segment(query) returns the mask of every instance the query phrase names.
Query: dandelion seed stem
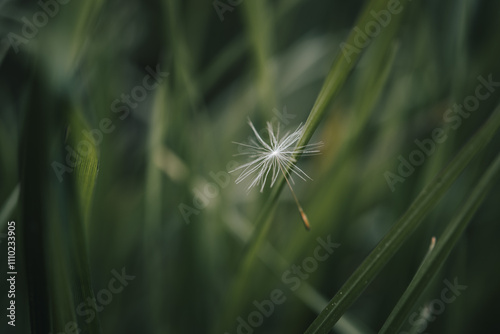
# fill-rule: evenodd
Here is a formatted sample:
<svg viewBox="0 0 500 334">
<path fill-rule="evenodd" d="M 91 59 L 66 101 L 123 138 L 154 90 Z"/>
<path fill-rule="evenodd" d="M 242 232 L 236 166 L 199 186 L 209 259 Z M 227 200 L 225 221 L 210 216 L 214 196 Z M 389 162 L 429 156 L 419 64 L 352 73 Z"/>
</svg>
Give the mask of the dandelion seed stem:
<svg viewBox="0 0 500 334">
<path fill-rule="evenodd" d="M 279 166 L 287 183 L 295 201 L 297 206 L 306 230 L 310 231 L 310 225 L 307 216 L 302 208 L 290 183 L 281 164 L 279 164 Z"/>
</svg>

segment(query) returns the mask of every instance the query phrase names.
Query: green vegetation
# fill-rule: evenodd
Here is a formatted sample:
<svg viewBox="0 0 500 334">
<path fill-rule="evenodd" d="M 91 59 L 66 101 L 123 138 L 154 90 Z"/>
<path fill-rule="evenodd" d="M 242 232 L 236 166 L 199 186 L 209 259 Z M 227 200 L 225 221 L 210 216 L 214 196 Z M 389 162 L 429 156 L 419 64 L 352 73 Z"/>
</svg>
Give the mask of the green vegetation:
<svg viewBox="0 0 500 334">
<path fill-rule="evenodd" d="M 500 272 L 495 256 L 500 253 L 498 197 L 499 193 L 500 57 L 498 16 L 500 4 L 487 0 L 431 1 L 389 0 L 343 1 L 256 0 L 176 1 L 69 1 L 45 0 L 29 4 L 15 0 L 0 2 L 0 267 L 5 277 L 0 284 L 0 300 L 5 309 L 11 302 L 7 238 L 15 220 L 15 329 L 4 314 L 0 333 L 159 333 L 401 333 L 498 333 L 496 317 Z M 294 179 L 293 189 L 310 222 L 310 231 L 305 230 L 294 198 L 281 174 L 274 185 L 249 189 L 250 177 L 237 185 L 235 167 L 248 161 L 234 142 L 248 144 L 253 136 L 247 118 L 261 131 L 269 121 L 280 128 L 280 136 L 305 124 L 297 146 L 323 141 L 320 155 L 293 156 L 311 180 Z"/>
</svg>

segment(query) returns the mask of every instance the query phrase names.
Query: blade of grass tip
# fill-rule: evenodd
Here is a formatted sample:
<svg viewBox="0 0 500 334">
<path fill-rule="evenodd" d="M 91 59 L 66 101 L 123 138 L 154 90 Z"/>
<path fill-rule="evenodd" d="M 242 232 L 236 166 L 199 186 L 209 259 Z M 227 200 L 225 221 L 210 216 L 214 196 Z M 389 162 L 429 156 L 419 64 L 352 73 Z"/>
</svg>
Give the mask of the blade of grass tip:
<svg viewBox="0 0 500 334">
<path fill-rule="evenodd" d="M 89 152 L 76 165 L 73 173 L 63 173 L 64 179 L 53 167 L 55 162 L 64 161 L 64 141 L 65 125 L 69 123 L 73 130 L 83 126 L 77 119 L 68 117 L 70 107 L 68 101 L 49 87 L 47 77 L 41 74 L 39 68 L 34 68 L 30 97 L 23 126 L 20 152 L 21 178 L 20 203 L 22 207 L 20 225 L 25 262 L 28 289 L 31 330 L 35 333 L 59 332 L 70 321 L 76 321 L 79 328 L 88 333 L 100 333 L 98 316 L 89 324 L 82 318 L 76 318 L 76 306 L 89 298 L 94 298 L 90 281 L 83 223 L 85 215 L 83 211 L 90 206 L 91 191 L 97 171 L 95 151 Z M 70 146 L 75 148 L 82 138 L 78 130 L 68 136 Z M 41 115 L 40 108 L 47 111 Z"/>
<path fill-rule="evenodd" d="M 76 185 L 76 191 L 80 205 L 80 210 L 83 215 L 83 221 L 86 225 L 88 221 L 88 215 L 90 212 L 95 181 L 97 177 L 98 173 L 99 152 L 96 143 L 90 146 L 89 151 L 85 157 L 79 159 L 74 169 L 74 173 Z M 83 111 L 78 110 L 70 113 L 69 118 L 68 136 L 67 140 L 71 147 L 76 147 L 83 141 L 87 140 L 81 131 L 87 131 L 90 126 L 83 115 Z"/>
<path fill-rule="evenodd" d="M 18 183 L 9 196 L 5 202 L 0 210 L 0 231 L 2 231 L 6 225 L 10 215 L 11 215 L 13 211 L 17 205 L 19 199 L 20 189 L 20 184 Z"/>
<path fill-rule="evenodd" d="M 61 193 L 69 194 L 67 201 L 69 209 L 65 224 L 69 222 L 68 239 L 72 241 L 67 245 L 69 256 L 68 260 L 74 271 L 69 275 L 74 297 L 76 303 L 95 297 L 93 291 L 91 282 L 90 265 L 87 255 L 88 251 L 86 233 L 96 179 L 98 174 L 99 151 L 96 143 L 94 141 L 85 156 L 80 158 L 69 181 L 62 190 Z M 72 130 L 68 136 L 68 142 L 70 146 L 77 147 L 79 143 L 86 139 L 83 134 L 84 130 L 88 131 L 90 127 L 84 118 L 81 110 L 76 110 L 69 113 L 69 117 L 70 127 Z M 84 322 L 78 319 L 79 327 L 91 333 L 101 333 L 99 317 L 97 315 L 91 323 Z M 70 109 L 71 105 L 66 107 Z"/>
<path fill-rule="evenodd" d="M 430 282 L 435 276 L 446 260 L 475 213 L 483 201 L 495 180 L 499 176 L 500 166 L 500 153 L 483 175 L 460 210 L 447 226 L 442 235 L 438 240 L 436 246 L 425 258 L 408 287 L 394 308 L 381 329 L 379 333 L 394 333 L 400 328 L 407 318 L 418 299 L 427 287 Z"/>
<path fill-rule="evenodd" d="M 333 326 L 352 303 L 359 297 L 366 287 L 375 277 L 400 247 L 409 235 L 416 229 L 427 214 L 431 211 L 474 156 L 486 146 L 500 125 L 500 106 L 498 106 L 488 120 L 482 127 L 465 145 L 462 149 L 446 168 L 430 183 L 423 189 L 404 214 L 392 227 L 375 248 L 347 280 L 326 307 L 307 329 L 306 334 L 319 333 L 328 333 Z"/>
<path fill-rule="evenodd" d="M 98 171 L 98 150 L 95 142 L 89 142 L 86 154 L 78 156 L 72 173 L 67 174 L 61 179 L 50 168 L 43 205 L 46 209 L 46 219 L 45 233 L 39 237 L 44 239 L 47 277 L 52 320 L 51 325 L 54 331 L 58 331 L 71 321 L 76 322 L 78 328 L 87 333 L 101 333 L 98 314 L 90 323 L 76 316 L 77 305 L 87 300 L 95 298 L 92 288 L 89 262 L 88 257 L 85 223 L 88 219 L 91 205 L 93 191 Z M 64 154 L 63 146 L 78 147 L 83 140 L 87 140 L 81 132 L 90 128 L 83 116 L 81 110 L 75 110 L 64 96 L 62 102 L 57 104 L 57 115 L 47 125 L 50 134 L 48 147 L 58 148 L 58 151 L 47 150 L 49 157 L 53 154 L 55 161 L 61 161 Z M 67 131 L 65 124 L 69 125 Z"/>
</svg>

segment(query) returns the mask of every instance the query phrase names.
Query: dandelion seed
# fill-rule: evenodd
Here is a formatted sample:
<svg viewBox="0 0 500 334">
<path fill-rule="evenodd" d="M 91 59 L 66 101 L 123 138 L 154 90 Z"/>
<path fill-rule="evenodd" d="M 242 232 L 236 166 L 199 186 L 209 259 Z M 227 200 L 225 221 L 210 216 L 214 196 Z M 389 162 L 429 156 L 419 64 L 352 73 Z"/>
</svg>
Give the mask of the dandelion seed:
<svg viewBox="0 0 500 334">
<path fill-rule="evenodd" d="M 291 186 L 290 181 L 294 184 L 292 174 L 297 176 L 303 180 L 309 179 L 312 180 L 307 174 L 295 165 L 296 161 L 295 156 L 301 155 L 308 156 L 320 153 L 319 149 L 323 144 L 322 142 L 295 147 L 297 143 L 303 134 L 304 126 L 300 125 L 295 131 L 291 133 L 287 132 L 281 139 L 279 135 L 279 123 L 276 132 L 275 132 L 271 123 L 267 121 L 267 131 L 269 134 L 269 143 L 263 140 L 255 128 L 252 122 L 248 119 L 248 123 L 255 135 L 257 140 L 251 139 L 248 144 L 233 142 L 244 149 L 239 155 L 247 155 L 252 160 L 231 171 L 243 170 L 236 180 L 237 184 L 241 182 L 252 175 L 253 179 L 247 190 L 255 186 L 260 186 L 261 193 L 270 175 L 270 188 L 274 185 L 281 171 L 293 195 L 306 229 L 310 229 L 309 221 L 300 204 Z"/>
</svg>

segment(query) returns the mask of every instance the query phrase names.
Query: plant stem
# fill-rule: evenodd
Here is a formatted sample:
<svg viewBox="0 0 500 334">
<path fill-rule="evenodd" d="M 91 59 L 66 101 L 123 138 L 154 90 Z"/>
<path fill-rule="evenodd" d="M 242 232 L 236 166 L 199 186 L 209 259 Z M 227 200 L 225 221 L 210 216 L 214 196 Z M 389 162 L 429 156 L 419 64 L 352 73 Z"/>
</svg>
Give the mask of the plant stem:
<svg viewBox="0 0 500 334">
<path fill-rule="evenodd" d="M 301 206 L 295 193 L 292 188 L 290 183 L 281 164 L 279 164 L 280 168 L 287 183 L 290 189 L 297 206 L 303 222 L 305 226 L 306 230 L 310 231 L 310 225 L 307 217 Z"/>
</svg>

